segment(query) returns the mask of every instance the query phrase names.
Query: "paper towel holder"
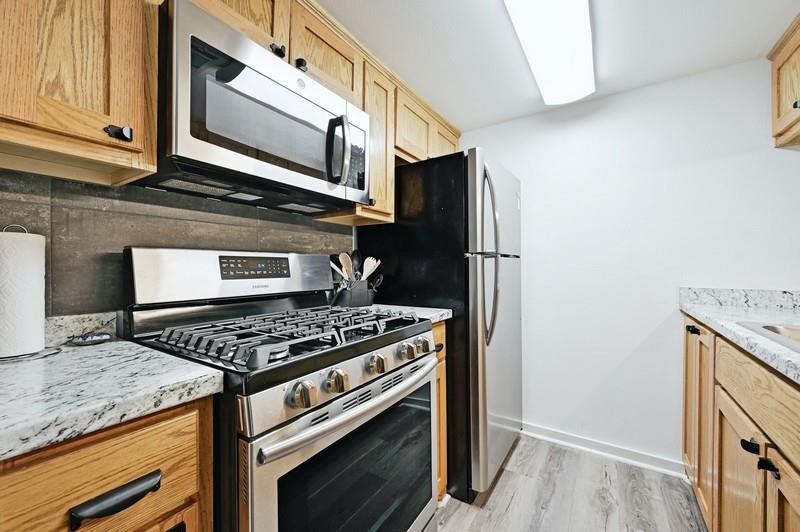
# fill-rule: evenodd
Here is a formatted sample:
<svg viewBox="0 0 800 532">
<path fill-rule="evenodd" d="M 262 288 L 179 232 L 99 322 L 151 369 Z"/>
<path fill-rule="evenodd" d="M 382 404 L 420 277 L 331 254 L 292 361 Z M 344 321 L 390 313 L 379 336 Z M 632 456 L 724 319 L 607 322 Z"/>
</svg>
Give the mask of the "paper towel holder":
<svg viewBox="0 0 800 532">
<path fill-rule="evenodd" d="M 18 228 L 23 230 L 25 234 L 26 234 L 30 233 L 29 232 L 25 226 L 18 224 L 8 224 L 2 228 L 2 232 L 8 232 L 7 230 L 10 228 Z M 14 232 L 16 231 L 12 231 L 10 232 Z"/>
</svg>

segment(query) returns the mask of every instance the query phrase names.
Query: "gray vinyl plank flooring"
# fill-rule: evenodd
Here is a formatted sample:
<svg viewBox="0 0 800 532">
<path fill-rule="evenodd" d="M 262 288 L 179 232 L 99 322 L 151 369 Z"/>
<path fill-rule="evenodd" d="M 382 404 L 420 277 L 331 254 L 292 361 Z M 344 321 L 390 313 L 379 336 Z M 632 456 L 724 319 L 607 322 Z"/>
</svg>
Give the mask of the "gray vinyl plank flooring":
<svg viewBox="0 0 800 532">
<path fill-rule="evenodd" d="M 437 515 L 439 532 L 489 531 L 494 532 L 636 532 L 641 531 L 706 532 L 693 494 L 688 484 L 681 479 L 573 449 L 560 446 L 525 436 L 521 436 L 490 492 L 469 505 L 452 499 Z"/>
</svg>

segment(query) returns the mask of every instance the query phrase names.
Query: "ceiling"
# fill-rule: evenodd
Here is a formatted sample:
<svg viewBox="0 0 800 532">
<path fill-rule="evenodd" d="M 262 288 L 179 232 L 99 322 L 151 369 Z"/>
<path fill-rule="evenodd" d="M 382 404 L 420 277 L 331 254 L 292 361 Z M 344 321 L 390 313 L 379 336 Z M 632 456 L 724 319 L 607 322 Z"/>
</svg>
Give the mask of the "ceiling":
<svg viewBox="0 0 800 532">
<path fill-rule="evenodd" d="M 463 131 L 542 111 L 545 107 L 523 55 L 501 0 L 316 0 L 427 101 Z M 591 0 L 597 90 L 596 97 L 764 56 L 800 10 L 800 0 Z"/>
</svg>

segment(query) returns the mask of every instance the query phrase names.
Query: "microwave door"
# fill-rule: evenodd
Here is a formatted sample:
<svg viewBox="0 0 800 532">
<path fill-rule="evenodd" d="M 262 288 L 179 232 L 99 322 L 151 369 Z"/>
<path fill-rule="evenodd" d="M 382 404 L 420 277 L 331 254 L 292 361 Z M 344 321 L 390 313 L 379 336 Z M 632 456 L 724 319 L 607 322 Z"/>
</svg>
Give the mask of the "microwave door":
<svg viewBox="0 0 800 532">
<path fill-rule="evenodd" d="M 347 107 L 347 115 L 348 139 L 346 149 L 350 153 L 347 178 L 344 182 L 346 189 L 346 198 L 351 201 L 367 205 L 371 204 L 370 197 L 370 173 L 368 151 L 368 145 L 370 137 L 369 122 L 369 115 L 348 102 Z"/>
</svg>

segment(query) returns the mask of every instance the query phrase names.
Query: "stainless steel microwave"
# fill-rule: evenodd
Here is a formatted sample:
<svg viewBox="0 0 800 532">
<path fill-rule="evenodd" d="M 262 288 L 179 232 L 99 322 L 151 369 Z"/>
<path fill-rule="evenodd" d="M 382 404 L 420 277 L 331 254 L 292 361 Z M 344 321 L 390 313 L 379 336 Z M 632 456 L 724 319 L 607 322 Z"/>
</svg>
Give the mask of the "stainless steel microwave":
<svg viewBox="0 0 800 532">
<path fill-rule="evenodd" d="M 357 107 L 188 0 L 171 0 L 162 7 L 160 22 L 159 79 L 159 160 L 157 173 L 137 182 L 142 185 L 305 214 L 312 214 L 340 210 L 356 203 L 369 204 L 369 116 Z"/>
</svg>

